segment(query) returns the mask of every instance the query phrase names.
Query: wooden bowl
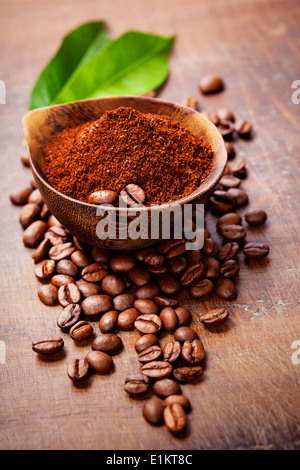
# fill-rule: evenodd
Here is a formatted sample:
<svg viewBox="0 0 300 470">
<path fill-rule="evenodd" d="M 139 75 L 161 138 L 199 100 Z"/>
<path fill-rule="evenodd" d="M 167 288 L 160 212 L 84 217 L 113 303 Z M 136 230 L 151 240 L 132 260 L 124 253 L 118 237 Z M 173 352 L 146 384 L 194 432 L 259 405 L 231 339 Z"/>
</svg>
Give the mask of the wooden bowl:
<svg viewBox="0 0 300 470">
<path fill-rule="evenodd" d="M 96 228 L 100 219 L 96 214 L 97 206 L 73 199 L 59 192 L 48 184 L 44 170 L 44 150 L 55 134 L 66 128 L 99 118 L 105 112 L 123 106 L 131 107 L 141 112 L 147 112 L 159 115 L 166 115 L 200 137 L 211 146 L 213 153 L 212 168 L 209 175 L 196 191 L 185 197 L 176 201 L 179 205 L 188 204 L 204 204 L 208 196 L 220 179 L 224 171 L 227 161 L 227 153 L 222 136 L 214 125 L 198 112 L 187 107 L 161 100 L 146 97 L 126 96 L 114 96 L 80 101 L 41 108 L 26 113 L 22 122 L 32 171 L 37 185 L 47 205 L 54 216 L 74 235 L 81 241 L 94 246 L 119 250 L 139 249 L 155 243 L 158 239 L 114 239 L 109 237 L 105 240 L 101 240 L 97 237 Z M 160 211 L 169 210 L 170 204 L 159 206 Z M 150 206 L 141 209 L 147 211 L 148 219 L 150 225 Z M 129 216 L 128 223 L 132 220 Z"/>
</svg>

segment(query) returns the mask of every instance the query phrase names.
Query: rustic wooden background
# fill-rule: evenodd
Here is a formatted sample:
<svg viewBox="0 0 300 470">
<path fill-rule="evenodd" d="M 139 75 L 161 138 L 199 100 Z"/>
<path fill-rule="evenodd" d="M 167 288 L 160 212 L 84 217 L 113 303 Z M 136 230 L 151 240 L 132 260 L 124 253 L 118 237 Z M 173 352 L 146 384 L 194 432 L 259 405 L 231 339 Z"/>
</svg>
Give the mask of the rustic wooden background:
<svg viewBox="0 0 300 470">
<path fill-rule="evenodd" d="M 7 87 L 7 105 L 0 105 L 1 159 L 1 327 L 0 338 L 6 345 L 6 364 L 0 364 L 1 390 L 1 449 L 300 449 L 300 355 L 291 346 L 300 340 L 299 301 L 299 207 L 300 106 L 291 102 L 291 82 L 300 78 L 299 47 L 300 3 L 296 0 L 209 0 L 139 0 L 63 1 L 12 0 L 1 3 L 1 76 Z M 8 195 L 13 189 L 27 184 L 31 175 L 21 167 L 19 157 L 23 153 L 21 119 L 27 109 L 30 91 L 38 74 L 58 46 L 63 35 L 78 24 L 93 19 L 106 19 L 113 37 L 132 29 L 177 36 L 171 60 L 171 74 L 159 97 L 178 102 L 187 94 L 198 96 L 202 109 L 231 108 L 237 116 L 252 120 L 256 138 L 249 142 L 238 142 L 237 151 L 248 161 L 249 177 L 242 186 L 249 192 L 252 208 L 264 208 L 269 216 L 266 227 L 250 232 L 247 239 L 265 241 L 272 247 L 268 260 L 248 266 L 242 261 L 238 299 L 230 305 L 231 317 L 227 325 L 218 332 L 207 331 L 199 323 L 196 314 L 221 304 L 217 297 L 204 302 L 182 300 L 193 309 L 194 324 L 208 352 L 207 366 L 200 384 L 184 386 L 184 392 L 191 400 L 193 407 L 186 434 L 180 440 L 172 437 L 165 427 L 153 428 L 141 416 L 142 401 L 131 400 L 123 390 L 123 382 L 126 375 L 139 369 L 133 345 L 138 334 L 134 332 L 121 334 L 126 348 L 115 357 L 116 371 L 107 377 L 93 376 L 85 386 L 75 387 L 66 375 L 66 365 L 70 357 L 78 357 L 78 348 L 66 338 L 66 353 L 55 361 L 42 361 L 31 351 L 31 341 L 41 335 L 58 333 L 56 318 L 59 308 L 45 307 L 37 298 L 38 283 L 34 275 L 30 251 L 22 247 L 22 232 L 18 222 L 19 209 L 9 204 Z M 197 82 L 206 73 L 217 73 L 225 78 L 226 91 L 220 95 L 205 98 L 198 95 Z M 83 355 L 90 346 L 84 346 L 79 353 Z"/>
</svg>

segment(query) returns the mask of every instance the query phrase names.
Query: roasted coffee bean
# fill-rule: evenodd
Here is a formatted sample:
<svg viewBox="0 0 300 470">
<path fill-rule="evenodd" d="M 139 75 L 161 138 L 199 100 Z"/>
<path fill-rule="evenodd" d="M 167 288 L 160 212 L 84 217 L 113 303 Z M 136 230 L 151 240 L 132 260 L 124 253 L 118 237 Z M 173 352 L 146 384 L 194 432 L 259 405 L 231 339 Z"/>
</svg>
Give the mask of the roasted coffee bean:
<svg viewBox="0 0 300 470">
<path fill-rule="evenodd" d="M 171 238 L 163 242 L 158 245 L 157 250 L 160 253 L 164 255 L 169 259 L 184 254 L 186 250 L 185 240 L 183 239 L 175 239 Z"/>
<path fill-rule="evenodd" d="M 76 278 L 77 277 L 79 272 L 78 268 L 72 261 L 67 259 L 59 260 L 56 266 L 56 271 L 58 274 L 62 274 L 70 276 L 74 278 Z"/>
<path fill-rule="evenodd" d="M 221 275 L 226 278 L 231 278 L 237 276 L 240 270 L 240 268 L 236 260 L 231 260 L 233 259 L 224 262 L 220 269 L 220 271 Z"/>
<path fill-rule="evenodd" d="M 220 183 L 224 189 L 238 188 L 240 186 L 241 182 L 242 181 L 238 178 L 232 175 L 225 175 L 221 178 Z"/>
<path fill-rule="evenodd" d="M 120 313 L 118 317 L 117 322 L 118 327 L 124 330 L 129 330 L 133 328 L 136 320 L 139 316 L 140 314 L 136 308 L 129 308 Z"/>
<path fill-rule="evenodd" d="M 132 269 L 136 264 L 136 260 L 132 256 L 126 255 L 117 255 L 110 259 L 110 266 L 113 272 L 118 273 L 126 273 Z"/>
<path fill-rule="evenodd" d="M 159 344 L 158 339 L 154 334 L 147 334 L 142 336 L 136 341 L 135 345 L 135 349 L 138 354 L 151 347 Z"/>
<path fill-rule="evenodd" d="M 221 122 L 222 121 L 228 121 L 235 122 L 235 118 L 234 114 L 231 110 L 224 108 L 218 110 L 217 114 Z"/>
<path fill-rule="evenodd" d="M 205 352 L 204 347 L 200 339 L 195 339 L 193 340 L 188 340 L 183 343 L 182 348 L 181 356 L 184 362 L 188 365 L 197 365 L 203 362 L 205 358 Z"/>
<path fill-rule="evenodd" d="M 186 258 L 189 263 L 194 263 L 202 260 L 203 258 L 203 252 L 202 254 L 201 250 L 188 250 L 185 255 Z"/>
<path fill-rule="evenodd" d="M 191 319 L 191 314 L 188 308 L 184 307 L 177 307 L 179 308 L 175 308 L 175 313 L 177 317 L 178 325 L 179 326 L 183 326 L 187 324 Z"/>
<path fill-rule="evenodd" d="M 240 160 L 236 160 L 231 164 L 230 168 L 231 174 L 239 178 L 245 178 L 247 174 L 247 168 L 246 163 L 244 159 L 238 159 Z"/>
<path fill-rule="evenodd" d="M 222 225 L 220 228 L 220 234 L 226 239 L 232 241 L 240 241 L 245 239 L 246 235 L 246 230 L 240 225 Z"/>
<path fill-rule="evenodd" d="M 107 265 L 103 263 L 94 263 L 83 268 L 82 273 L 81 272 L 82 277 L 85 281 L 94 283 L 101 282 L 108 274 L 109 273 Z"/>
<path fill-rule="evenodd" d="M 68 364 L 67 369 L 67 373 L 70 379 L 74 381 L 74 382 L 78 382 L 83 380 L 88 376 L 89 372 L 89 364 L 85 357 L 80 359 L 72 359 Z"/>
<path fill-rule="evenodd" d="M 62 350 L 64 346 L 64 342 L 62 338 L 58 336 L 48 336 L 50 337 L 45 337 L 33 342 L 32 343 L 32 347 L 33 351 L 42 355 L 49 355 L 54 354 L 61 351 Z"/>
<path fill-rule="evenodd" d="M 125 292 L 126 288 L 125 284 L 123 280 L 119 275 L 115 274 L 108 274 L 103 278 L 101 286 L 104 293 L 112 296 L 116 296 L 121 294 Z"/>
<path fill-rule="evenodd" d="M 155 246 L 148 246 L 150 247 L 143 248 L 139 250 L 135 251 L 135 255 L 138 260 L 138 261 L 143 262 L 144 260 L 144 258 L 147 254 L 155 252 L 156 250 Z"/>
<path fill-rule="evenodd" d="M 40 213 L 41 209 L 40 206 L 34 203 L 29 203 L 24 206 L 20 215 L 19 218 L 20 225 L 25 229 L 32 223 L 39 218 Z"/>
<path fill-rule="evenodd" d="M 37 188 L 33 190 L 28 197 L 28 203 L 35 203 L 41 206 L 43 206 L 44 202 L 43 198 L 39 190 Z"/>
<path fill-rule="evenodd" d="M 246 192 L 239 188 L 231 188 L 227 191 L 227 195 L 235 199 L 236 206 L 242 206 L 248 204 L 249 200 L 248 196 Z"/>
<path fill-rule="evenodd" d="M 218 326 L 224 323 L 227 319 L 229 315 L 229 311 L 224 307 L 222 308 L 213 309 L 199 315 L 199 319 L 202 324 L 209 326 Z"/>
<path fill-rule="evenodd" d="M 221 202 L 228 203 L 232 204 L 234 206 L 236 205 L 236 201 L 235 196 L 231 194 L 229 190 L 228 191 L 220 190 L 215 190 L 213 193 L 214 198 L 219 201 Z"/>
<path fill-rule="evenodd" d="M 154 396 L 147 400 L 144 404 L 142 410 L 143 415 L 146 420 L 151 424 L 154 425 L 158 425 L 162 423 L 163 419 L 163 414 L 164 408 L 163 404 L 160 399 L 156 396 Z"/>
<path fill-rule="evenodd" d="M 113 367 L 113 361 L 111 357 L 107 354 L 101 351 L 92 350 L 87 353 L 86 358 L 87 361 L 93 370 L 94 371 L 101 374 L 105 374 L 111 371 Z"/>
<path fill-rule="evenodd" d="M 206 278 L 211 279 L 215 279 L 219 277 L 220 264 L 218 260 L 216 258 L 212 257 L 207 257 L 203 260 L 205 267 L 205 274 Z"/>
<path fill-rule="evenodd" d="M 49 251 L 49 257 L 57 261 L 67 258 L 71 255 L 72 255 L 75 250 L 75 249 L 74 245 L 70 242 L 65 243 L 57 245 L 52 247 Z"/>
<path fill-rule="evenodd" d="M 70 328 L 69 334 L 72 339 L 77 342 L 80 342 L 85 340 L 91 336 L 92 336 L 94 330 L 92 325 L 85 321 L 79 321 Z"/>
<path fill-rule="evenodd" d="M 44 258 L 47 256 L 51 247 L 51 243 L 50 240 L 46 239 L 44 239 L 37 247 L 34 252 L 31 256 L 35 263 L 39 263 Z"/>
<path fill-rule="evenodd" d="M 50 306 L 56 305 L 58 302 L 58 288 L 51 284 L 47 284 L 42 286 L 41 286 L 38 291 L 38 296 L 39 298 L 45 305 Z"/>
<path fill-rule="evenodd" d="M 239 120 L 235 125 L 235 129 L 239 136 L 243 138 L 248 138 L 251 136 L 252 130 L 252 124 L 248 121 L 243 120 Z"/>
<path fill-rule="evenodd" d="M 220 132 L 224 139 L 229 139 L 231 140 L 235 129 L 233 123 L 229 120 L 221 120 L 217 127 L 218 127 L 219 132 Z"/>
<path fill-rule="evenodd" d="M 159 380 L 158 380 L 154 383 L 153 388 L 153 393 L 158 396 L 164 398 L 168 396 L 173 395 L 180 394 L 181 390 L 180 385 L 175 381 L 171 379 L 167 378 Z"/>
<path fill-rule="evenodd" d="M 153 345 L 143 351 L 139 353 L 138 360 L 141 364 L 144 364 L 149 362 L 156 361 L 160 360 L 162 356 L 162 349 L 157 345 Z"/>
<path fill-rule="evenodd" d="M 182 272 L 179 278 L 181 285 L 185 287 L 200 279 L 204 276 L 205 272 L 205 267 L 201 260 L 197 262 L 189 264 L 187 268 Z"/>
<path fill-rule="evenodd" d="M 59 226 L 63 226 L 56 217 L 52 214 L 49 217 L 48 222 L 49 226 L 55 226 L 53 225 Z"/>
<path fill-rule="evenodd" d="M 104 263 L 108 263 L 111 256 L 111 252 L 108 250 L 98 247 L 93 247 L 91 253 L 92 259 L 93 257 L 94 262 Z"/>
<path fill-rule="evenodd" d="M 216 283 L 215 290 L 216 295 L 221 298 L 225 300 L 234 300 L 237 296 L 237 290 L 235 284 L 229 279 L 221 279 Z"/>
<path fill-rule="evenodd" d="M 181 405 L 187 413 L 190 409 L 190 400 L 186 397 L 182 395 L 170 395 L 165 399 L 164 404 L 165 407 L 170 406 L 176 403 Z"/>
<path fill-rule="evenodd" d="M 165 307 L 162 311 L 161 309 L 160 315 L 159 315 L 165 329 L 169 332 L 173 331 L 177 328 L 178 322 L 177 316 L 173 308 L 171 307 Z"/>
<path fill-rule="evenodd" d="M 154 252 L 152 252 L 145 255 L 143 261 L 147 268 L 152 267 L 156 268 L 159 267 L 163 266 L 165 260 L 164 256 L 160 253 Z"/>
<path fill-rule="evenodd" d="M 70 276 L 62 274 L 55 274 L 51 279 L 51 284 L 59 288 L 68 284 L 74 283 L 74 279 Z"/>
<path fill-rule="evenodd" d="M 174 333 L 174 338 L 176 341 L 183 342 L 190 340 L 198 339 L 198 335 L 195 330 L 187 326 L 181 326 L 183 327 L 179 327 Z"/>
<path fill-rule="evenodd" d="M 125 203 L 130 207 L 142 204 L 144 204 L 146 200 L 146 195 L 143 189 L 142 188 L 135 184 L 129 184 L 120 192 L 120 196 Z"/>
<path fill-rule="evenodd" d="M 198 110 L 198 101 L 195 97 L 191 96 L 188 96 L 183 99 L 183 104 L 186 106 L 191 108 L 195 110 Z"/>
<path fill-rule="evenodd" d="M 32 188 L 22 188 L 20 189 L 19 189 L 10 194 L 10 198 L 11 202 L 15 205 L 24 205 L 28 202 L 28 198 L 32 191 Z"/>
<path fill-rule="evenodd" d="M 81 313 L 81 309 L 80 305 L 76 304 L 69 304 L 68 306 L 64 308 L 62 312 L 60 314 L 57 320 L 57 324 L 61 329 L 66 330 L 68 329 L 76 323 L 77 323 L 80 317 Z"/>
<path fill-rule="evenodd" d="M 205 255 L 210 256 L 215 256 L 217 255 L 219 251 L 219 247 L 217 243 L 213 240 L 210 238 L 206 238 L 204 241 L 204 242 L 202 250 Z"/>
<path fill-rule="evenodd" d="M 267 219 L 267 215 L 265 211 L 261 210 L 253 210 L 246 213 L 245 214 L 245 219 L 249 225 L 253 226 L 257 226 L 261 225 L 265 223 Z"/>
<path fill-rule="evenodd" d="M 181 352 L 181 345 L 179 341 L 170 342 L 166 343 L 163 348 L 163 360 L 172 363 L 176 362 L 180 356 Z"/>
<path fill-rule="evenodd" d="M 23 244 L 27 247 L 33 248 L 37 247 L 42 240 L 44 236 L 44 234 L 48 228 L 48 224 L 45 222 L 41 220 L 37 220 L 33 222 L 25 229 L 25 230 L 23 234 Z"/>
<path fill-rule="evenodd" d="M 76 304 L 80 302 L 81 298 L 81 294 L 79 289 L 77 285 L 75 283 L 71 283 L 69 284 L 63 285 L 59 288 L 58 295 L 58 300 L 60 304 L 64 307 L 66 307 L 70 304 L 72 303 Z"/>
<path fill-rule="evenodd" d="M 250 243 L 249 243 L 243 247 L 243 252 L 246 257 L 246 258 L 253 259 L 261 259 L 268 255 L 269 253 L 269 246 L 265 244 L 256 242 L 252 242 Z"/>
<path fill-rule="evenodd" d="M 55 246 L 66 242 L 67 240 L 67 234 L 66 230 L 62 227 L 54 226 L 50 227 L 49 227 L 44 236 L 44 238 L 48 238 L 53 246 Z"/>
<path fill-rule="evenodd" d="M 44 203 L 41 209 L 40 216 L 40 218 L 46 221 L 51 215 L 51 213 L 47 205 Z M 49 225 L 50 227 L 50 224 Z"/>
<path fill-rule="evenodd" d="M 229 212 L 232 211 L 235 205 L 235 203 L 233 200 L 227 201 L 222 201 L 218 200 L 215 196 L 211 196 L 213 197 L 210 197 L 210 204 L 212 209 L 217 212 L 221 214 L 224 214 Z"/>
<path fill-rule="evenodd" d="M 132 294 L 125 293 L 117 296 L 113 298 L 114 309 L 120 312 L 128 309 L 132 307 L 135 300 L 135 296 Z"/>
<path fill-rule="evenodd" d="M 218 125 L 220 121 L 219 116 L 215 113 L 208 111 L 202 111 L 201 114 L 214 124 L 216 126 Z"/>
<path fill-rule="evenodd" d="M 200 366 L 189 366 L 187 367 L 182 367 L 175 369 L 173 373 L 173 377 L 180 382 L 184 383 L 186 382 L 190 382 L 198 378 L 202 373 L 202 367 Z"/>
<path fill-rule="evenodd" d="M 101 332 L 104 333 L 110 333 L 114 328 L 117 322 L 118 316 L 118 312 L 115 310 L 110 310 L 102 315 L 101 319 L 99 321 L 99 327 Z"/>
<path fill-rule="evenodd" d="M 84 279 L 79 279 L 76 283 L 80 291 L 82 296 L 86 298 L 90 296 L 97 295 L 101 293 L 101 289 L 99 285 L 82 280 Z"/>
<path fill-rule="evenodd" d="M 147 285 L 151 280 L 151 276 L 147 270 L 142 267 L 133 267 L 128 273 L 129 279 L 133 282 L 135 286 L 140 287 Z"/>
<path fill-rule="evenodd" d="M 169 377 L 172 373 L 173 369 L 172 365 L 168 362 L 164 361 L 152 361 L 142 366 L 142 373 L 148 377 L 154 380 L 157 380 Z"/>
<path fill-rule="evenodd" d="M 160 288 L 163 293 L 170 296 L 178 294 L 181 290 L 181 286 L 177 279 L 171 275 L 167 273 L 166 274 L 162 274 L 158 279 L 157 281 Z"/>
<path fill-rule="evenodd" d="M 156 304 L 163 308 L 167 307 L 171 307 L 173 308 L 177 307 L 179 303 L 177 299 L 174 299 L 167 297 L 156 295 L 158 296 L 154 296 L 154 300 Z"/>
<path fill-rule="evenodd" d="M 223 79 L 219 76 L 212 75 L 208 75 L 203 77 L 199 83 L 199 87 L 200 91 L 204 94 L 211 94 L 221 92 L 224 88 L 224 84 Z"/>
<path fill-rule="evenodd" d="M 183 407 L 179 404 L 175 403 L 166 407 L 165 407 L 163 412 L 164 422 L 170 432 L 175 433 L 179 433 L 183 431 L 185 429 L 186 425 L 186 415 Z"/>
<path fill-rule="evenodd" d="M 115 191 L 107 190 L 100 190 L 92 193 L 88 198 L 88 203 L 97 205 L 106 204 L 113 204 L 116 199 L 118 195 Z"/>
<path fill-rule="evenodd" d="M 225 261 L 234 259 L 236 256 L 239 250 L 239 244 L 235 242 L 227 242 L 222 248 L 219 253 L 218 256 L 221 261 Z"/>
<path fill-rule="evenodd" d="M 72 253 L 71 254 L 71 259 L 77 267 L 82 268 L 84 268 L 92 264 L 93 262 L 91 258 L 91 257 L 81 250 L 76 250 L 75 252 L 75 246 L 74 249 Z M 93 281 L 88 281 L 91 282 Z"/>
<path fill-rule="evenodd" d="M 34 271 L 37 278 L 42 281 L 49 280 L 52 276 L 55 270 L 55 261 L 53 260 L 44 260 L 36 264 Z"/>
<path fill-rule="evenodd" d="M 142 314 L 137 317 L 134 323 L 134 327 L 140 332 L 143 334 L 155 334 L 161 330 L 162 326 L 162 322 L 159 316 L 155 314 Z"/>
<path fill-rule="evenodd" d="M 218 231 L 220 232 L 221 227 L 227 225 L 241 225 L 242 219 L 240 215 L 236 213 L 232 212 L 225 214 L 221 217 L 218 220 L 216 226 Z"/>
<path fill-rule="evenodd" d="M 214 283 L 209 279 L 202 279 L 198 281 L 197 281 L 193 284 L 190 287 L 189 291 L 192 297 L 198 299 L 205 297 L 213 292 L 214 288 Z"/>
<path fill-rule="evenodd" d="M 77 237 L 73 236 L 72 239 L 74 245 L 77 251 L 78 250 L 85 251 L 87 249 L 87 245 L 79 240 Z"/>
<path fill-rule="evenodd" d="M 22 155 L 20 158 L 21 163 L 26 167 L 30 167 L 30 161 L 28 155 Z"/>
<path fill-rule="evenodd" d="M 150 283 L 136 290 L 135 295 L 137 299 L 147 299 L 152 300 L 150 299 L 154 298 L 160 294 L 160 290 L 158 286 L 156 284 Z M 157 301 L 158 305 L 160 305 Z"/>
<path fill-rule="evenodd" d="M 125 381 L 124 389 L 127 393 L 135 395 L 143 394 L 147 392 L 150 388 L 150 380 L 146 375 L 140 374 L 134 374 L 136 375 L 131 375 L 126 378 Z"/>
<path fill-rule="evenodd" d="M 85 315 L 89 316 L 94 315 L 101 314 L 113 309 L 113 302 L 111 297 L 107 295 L 101 294 L 97 295 L 93 295 L 85 298 L 81 304 L 81 306 L 85 314 Z"/>
<path fill-rule="evenodd" d="M 106 353 L 111 355 L 116 353 L 122 348 L 123 344 L 121 339 L 118 335 L 110 333 L 106 333 L 108 334 L 97 335 L 92 344 L 92 349 L 95 350 L 102 351 Z"/>
<path fill-rule="evenodd" d="M 134 301 L 134 306 L 140 313 L 145 314 L 153 314 L 157 315 L 159 312 L 159 307 L 156 303 L 151 300 L 147 299 L 138 299 Z"/>
</svg>

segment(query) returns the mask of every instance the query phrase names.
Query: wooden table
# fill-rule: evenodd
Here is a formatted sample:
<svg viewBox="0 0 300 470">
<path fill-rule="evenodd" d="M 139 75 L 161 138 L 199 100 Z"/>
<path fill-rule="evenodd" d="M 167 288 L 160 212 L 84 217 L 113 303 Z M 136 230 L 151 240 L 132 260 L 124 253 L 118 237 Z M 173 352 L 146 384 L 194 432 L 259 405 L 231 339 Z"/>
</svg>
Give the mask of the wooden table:
<svg viewBox="0 0 300 470">
<path fill-rule="evenodd" d="M 291 102 L 291 83 L 300 77 L 299 55 L 300 39 L 299 30 L 300 6 L 298 1 L 231 0 L 225 1 L 173 0 L 65 1 L 12 0 L 1 6 L 2 79 L 7 85 L 7 105 L 1 105 L 1 336 L 6 348 L 6 362 L 0 365 L 1 387 L 1 449 L 8 449 L 280 449 L 300 448 L 300 354 L 294 347 L 300 344 L 299 297 L 299 202 L 300 106 Z M 131 399 L 123 390 L 124 376 L 139 369 L 133 345 L 138 335 L 135 331 L 121 333 L 125 348 L 115 359 L 115 372 L 107 377 L 94 376 L 84 385 L 75 387 L 65 374 L 68 359 L 79 356 L 77 347 L 66 337 L 65 354 L 57 360 L 42 361 L 31 351 L 31 341 L 44 334 L 57 334 L 56 317 L 61 308 L 43 306 L 37 298 L 38 283 L 34 275 L 30 251 L 22 246 L 22 231 L 18 223 L 19 209 L 9 204 L 8 195 L 13 189 L 27 184 L 30 179 L 29 171 L 22 168 L 18 157 L 23 153 L 21 119 L 27 109 L 30 92 L 37 75 L 58 46 L 62 36 L 76 25 L 91 19 L 106 19 L 113 38 L 130 28 L 177 36 L 171 60 L 171 74 L 159 97 L 180 103 L 184 95 L 193 95 L 199 98 L 202 109 L 232 108 L 238 118 L 252 120 L 256 137 L 251 141 L 237 141 L 237 152 L 248 161 L 249 175 L 243 186 L 249 193 L 252 208 L 264 208 L 268 214 L 267 226 L 249 232 L 248 240 L 267 241 L 272 250 L 267 260 L 246 265 L 242 257 L 238 300 L 228 304 L 232 314 L 226 326 L 217 331 L 204 330 L 196 314 L 225 303 L 214 297 L 204 302 L 192 301 L 184 295 L 182 301 L 192 309 L 194 327 L 202 339 L 208 354 L 203 380 L 198 385 L 184 385 L 184 392 L 191 400 L 193 409 L 188 418 L 188 430 L 181 439 L 174 438 L 165 427 L 155 428 L 147 424 L 141 416 L 142 401 Z M 205 98 L 197 93 L 197 82 L 206 73 L 220 74 L 225 78 L 226 90 L 221 94 Z M 82 356 L 90 347 L 85 345 L 79 352 Z M 213 232 L 213 219 L 207 224 Z"/>
</svg>

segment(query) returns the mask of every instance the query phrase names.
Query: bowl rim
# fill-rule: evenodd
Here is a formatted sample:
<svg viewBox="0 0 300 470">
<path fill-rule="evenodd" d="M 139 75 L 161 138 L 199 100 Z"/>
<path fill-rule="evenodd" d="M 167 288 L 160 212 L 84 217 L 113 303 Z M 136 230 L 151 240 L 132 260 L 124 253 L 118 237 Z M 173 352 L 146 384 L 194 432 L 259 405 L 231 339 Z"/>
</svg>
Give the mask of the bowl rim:
<svg viewBox="0 0 300 470">
<path fill-rule="evenodd" d="M 161 99 L 138 95 L 112 95 L 100 97 L 74 101 L 60 104 L 47 106 L 28 111 L 23 115 L 22 119 L 23 131 L 27 126 L 26 122 L 31 115 L 39 113 L 43 110 L 65 108 L 77 103 L 83 104 L 89 102 L 93 102 L 105 100 L 114 101 L 121 99 L 130 101 L 151 102 L 158 105 L 160 104 L 183 111 L 188 115 L 195 116 L 204 122 L 207 127 L 217 140 L 219 145 L 218 154 L 213 153 L 217 160 L 218 164 L 214 171 L 213 176 L 211 171 L 198 188 L 188 195 L 174 201 L 170 201 L 162 204 L 154 204 L 149 206 L 141 205 L 143 206 L 122 207 L 108 206 L 110 210 L 128 212 L 133 210 L 146 211 L 150 211 L 154 209 L 160 209 L 168 208 L 175 205 L 181 205 L 188 204 L 202 196 L 215 186 L 224 173 L 228 158 L 227 152 L 224 140 L 217 128 L 209 119 L 198 111 L 181 104 Z M 101 205 L 93 204 L 73 198 L 62 193 L 49 184 L 37 169 L 31 155 L 28 142 L 26 145 L 31 169 L 35 176 L 51 191 L 73 203 L 79 204 L 84 207 L 95 208 L 104 207 L 104 204 Z"/>
</svg>

